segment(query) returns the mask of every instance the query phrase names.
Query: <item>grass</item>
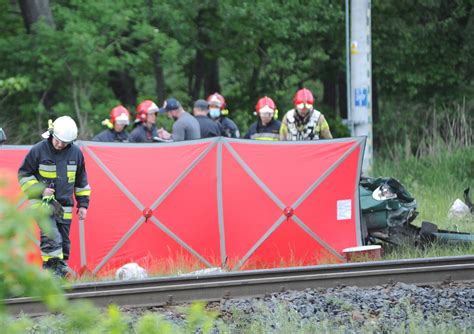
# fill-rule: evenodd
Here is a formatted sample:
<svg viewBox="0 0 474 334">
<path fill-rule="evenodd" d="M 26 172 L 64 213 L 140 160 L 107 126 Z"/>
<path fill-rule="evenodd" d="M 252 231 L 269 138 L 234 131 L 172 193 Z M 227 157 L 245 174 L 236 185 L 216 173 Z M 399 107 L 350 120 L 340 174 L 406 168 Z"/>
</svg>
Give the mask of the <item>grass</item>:
<svg viewBox="0 0 474 334">
<path fill-rule="evenodd" d="M 444 150 L 440 146 L 440 152 L 435 156 L 426 156 L 422 158 L 413 157 L 399 161 L 385 160 L 375 162 L 373 176 L 390 176 L 398 179 L 415 198 L 417 202 L 419 215 L 413 223 L 420 227 L 422 221 L 429 221 L 436 224 L 441 229 L 472 233 L 474 233 L 474 217 L 467 217 L 460 219 L 448 219 L 448 212 L 454 201 L 458 198 L 464 201 L 463 192 L 467 187 L 471 187 L 471 199 L 474 199 L 474 147 L 458 149 L 454 151 Z M 460 246 L 435 244 L 425 249 L 409 247 L 387 248 L 383 259 L 448 256 L 455 255 L 474 254 L 474 245 L 466 246 Z"/>
</svg>

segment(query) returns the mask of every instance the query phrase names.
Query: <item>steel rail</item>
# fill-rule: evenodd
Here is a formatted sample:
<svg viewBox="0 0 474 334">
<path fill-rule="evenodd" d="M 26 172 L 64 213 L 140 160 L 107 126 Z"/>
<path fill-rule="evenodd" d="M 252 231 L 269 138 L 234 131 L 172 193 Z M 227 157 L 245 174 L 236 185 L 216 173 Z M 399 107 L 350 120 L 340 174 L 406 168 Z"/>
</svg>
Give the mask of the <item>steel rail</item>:
<svg viewBox="0 0 474 334">
<path fill-rule="evenodd" d="M 292 268 L 268 270 L 259 270 L 206 275 L 200 277 L 192 275 L 124 282 L 104 282 L 80 284 L 74 286 L 65 294 L 69 300 L 86 299 L 101 307 L 114 303 L 118 305 L 138 307 L 155 306 L 199 300 L 206 301 L 213 301 L 225 298 L 260 296 L 274 292 L 289 290 L 303 290 L 309 288 L 326 288 L 344 285 L 367 287 L 397 282 L 420 284 L 438 283 L 446 280 L 461 281 L 474 280 L 474 256 L 451 257 L 399 260 Z M 14 314 L 25 313 L 34 315 L 47 313 L 46 307 L 34 298 L 23 297 L 4 300 L 5 305 L 9 313 Z"/>
</svg>

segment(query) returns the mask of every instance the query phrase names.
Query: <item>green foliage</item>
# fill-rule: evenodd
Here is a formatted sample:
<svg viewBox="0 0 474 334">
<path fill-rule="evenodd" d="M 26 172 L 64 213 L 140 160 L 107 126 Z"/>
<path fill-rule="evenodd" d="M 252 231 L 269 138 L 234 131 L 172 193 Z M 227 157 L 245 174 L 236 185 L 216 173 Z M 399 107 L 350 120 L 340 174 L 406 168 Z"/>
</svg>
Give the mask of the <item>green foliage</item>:
<svg viewBox="0 0 474 334">
<path fill-rule="evenodd" d="M 52 277 L 50 273 L 42 270 L 36 266 L 28 263 L 27 260 L 28 255 L 34 251 L 34 244 L 31 236 L 36 235 L 35 230 L 35 222 L 46 227 L 49 221 L 48 214 L 45 210 L 34 210 L 30 208 L 18 210 L 15 205 L 7 200 L 2 191 L 11 187 L 4 179 L 0 183 L 0 220 L 1 218 L 0 230 L 0 312 L 4 309 L 3 299 L 15 296 L 37 296 L 52 309 L 57 310 L 64 306 L 66 301 L 62 295 L 62 290 L 59 286 L 57 281 Z"/>
<path fill-rule="evenodd" d="M 26 33 L 17 2 L 1 2 L 0 7 L 0 25 L 3 33 L 0 39 L 0 78 L 15 78 L 16 84 L 25 77 L 26 83 L 9 91 L 7 100 L 0 84 L 0 97 L 3 101 L 0 125 L 6 129 L 11 143 L 34 143 L 50 118 L 64 114 L 72 115 L 79 122 L 80 138 L 87 139 L 102 129 L 100 123 L 117 104 L 125 104 L 133 114 L 136 106 L 112 89 L 111 72 L 124 73 L 132 77 L 137 99 L 150 98 L 161 104 L 166 96 L 176 97 L 189 107 L 195 97 L 204 97 L 218 88 L 226 98 L 231 115 L 244 134 L 255 118 L 252 113 L 258 98 L 267 95 L 273 98 L 280 111 L 280 117 L 292 107 L 292 98 L 299 87 L 306 86 L 315 92 L 317 106 L 327 117 L 334 135 L 338 137 L 349 135 L 339 119 L 344 106 L 325 105 L 325 88 L 338 86 L 337 96 L 345 96 L 344 88 L 337 82 L 345 73 L 344 2 L 333 0 L 320 0 L 277 2 L 268 0 L 245 2 L 232 0 L 214 1 L 107 1 L 76 0 L 50 2 L 55 23 L 54 28 L 40 21 L 30 35 Z M 372 1 L 372 40 L 374 84 L 374 104 L 379 106 L 375 114 L 375 146 L 384 148 L 410 141 L 411 149 L 416 151 L 419 143 L 423 143 L 423 125 L 434 105 L 449 106 L 466 98 L 467 105 L 472 105 L 474 69 L 470 56 L 474 53 L 474 23 L 472 5 L 469 0 L 443 1 L 432 0 L 415 2 L 405 0 L 396 2 Z M 210 73 L 215 77 L 204 76 Z"/>
<path fill-rule="evenodd" d="M 4 79 L 0 79 L 0 96 L 2 96 L 17 92 L 24 90 L 28 87 L 29 83 L 29 79 L 26 77 L 9 77 L 11 78 Z M 4 96 L 3 99 L 5 98 Z"/>
<path fill-rule="evenodd" d="M 468 61 L 474 50 L 474 43 L 472 37 L 474 33 L 474 24 L 472 10 L 472 2 L 459 0 L 453 1 L 420 1 L 416 2 L 405 0 L 396 2 L 382 1 L 373 1 L 373 62 L 374 74 L 377 78 L 379 85 L 386 96 L 396 97 L 400 101 L 411 101 L 416 103 L 439 102 L 451 101 L 467 95 L 472 86 L 473 67 L 472 62 Z"/>
<path fill-rule="evenodd" d="M 167 334 L 176 333 L 175 328 L 172 324 L 166 321 L 163 316 L 156 314 L 151 313 L 147 313 L 142 317 L 140 318 L 136 325 L 136 330 L 137 334 Z"/>
</svg>

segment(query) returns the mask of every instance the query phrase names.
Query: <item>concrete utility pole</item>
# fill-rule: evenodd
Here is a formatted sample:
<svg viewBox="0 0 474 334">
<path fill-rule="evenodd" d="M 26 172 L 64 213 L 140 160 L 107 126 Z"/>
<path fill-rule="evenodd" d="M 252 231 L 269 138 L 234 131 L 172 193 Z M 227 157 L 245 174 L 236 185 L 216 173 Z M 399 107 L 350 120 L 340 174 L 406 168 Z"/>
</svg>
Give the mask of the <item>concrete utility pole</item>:
<svg viewBox="0 0 474 334">
<path fill-rule="evenodd" d="M 351 54 L 350 71 L 351 77 L 350 84 L 351 100 L 350 117 L 348 117 L 351 124 L 351 136 L 367 136 L 367 140 L 364 154 L 363 171 L 365 174 L 371 170 L 373 162 L 373 140 L 372 117 L 372 92 L 371 45 L 371 0 L 352 0 L 350 7 L 351 35 Z"/>
</svg>

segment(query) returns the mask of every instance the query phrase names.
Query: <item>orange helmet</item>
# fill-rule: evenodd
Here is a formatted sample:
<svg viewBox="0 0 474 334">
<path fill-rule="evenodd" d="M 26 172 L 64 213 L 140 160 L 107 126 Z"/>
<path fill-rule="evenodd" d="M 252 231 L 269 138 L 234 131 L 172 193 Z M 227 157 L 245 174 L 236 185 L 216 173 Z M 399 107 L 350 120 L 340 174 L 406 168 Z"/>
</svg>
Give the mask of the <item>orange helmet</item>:
<svg viewBox="0 0 474 334">
<path fill-rule="evenodd" d="M 210 106 L 213 105 L 217 106 L 218 107 L 222 110 L 224 110 L 226 105 L 226 104 L 225 100 L 223 96 L 216 92 L 216 93 L 210 95 L 207 99 L 207 101 Z"/>
<path fill-rule="evenodd" d="M 137 112 L 136 121 L 142 122 L 146 121 L 147 115 L 153 113 L 157 113 L 159 110 L 158 106 L 152 101 L 150 100 L 144 100 L 144 101 L 140 103 L 137 107 Z"/>
<path fill-rule="evenodd" d="M 310 109 L 313 107 L 314 103 L 314 99 L 313 95 L 311 91 L 305 88 L 301 88 L 303 89 L 298 90 L 294 97 L 294 103 L 296 108 L 301 109 Z"/>
<path fill-rule="evenodd" d="M 121 124 L 128 125 L 130 121 L 130 116 L 129 112 L 124 106 L 120 105 L 111 110 L 110 115 L 110 120 L 112 124 L 116 123 Z"/>
<path fill-rule="evenodd" d="M 274 113 L 276 108 L 274 101 L 270 98 L 266 96 L 264 97 L 259 99 L 256 105 L 256 112 L 257 114 L 261 112 L 269 112 Z"/>
</svg>

